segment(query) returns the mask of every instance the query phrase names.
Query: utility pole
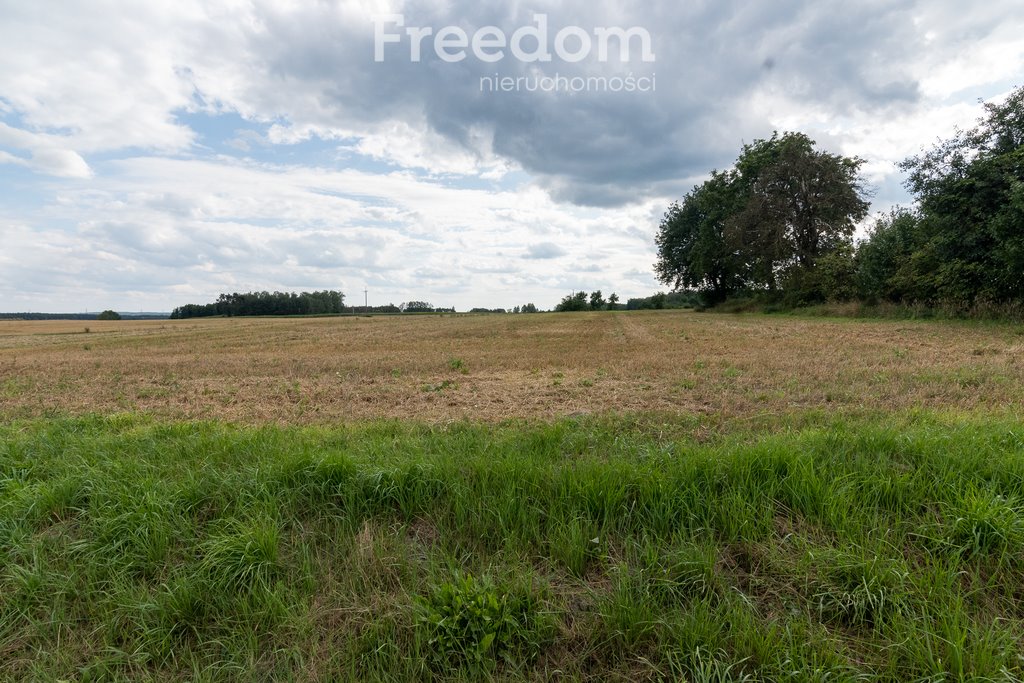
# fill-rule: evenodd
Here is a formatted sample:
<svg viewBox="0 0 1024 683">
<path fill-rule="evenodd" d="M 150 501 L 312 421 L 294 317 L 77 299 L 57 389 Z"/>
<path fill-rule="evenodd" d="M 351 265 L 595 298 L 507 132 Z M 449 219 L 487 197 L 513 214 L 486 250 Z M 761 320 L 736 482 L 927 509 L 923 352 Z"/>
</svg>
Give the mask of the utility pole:
<svg viewBox="0 0 1024 683">
<path fill-rule="evenodd" d="M 364 307 L 368 310 L 365 312 L 369 312 L 368 309 L 368 291 L 365 287 L 364 290 Z"/>
</svg>

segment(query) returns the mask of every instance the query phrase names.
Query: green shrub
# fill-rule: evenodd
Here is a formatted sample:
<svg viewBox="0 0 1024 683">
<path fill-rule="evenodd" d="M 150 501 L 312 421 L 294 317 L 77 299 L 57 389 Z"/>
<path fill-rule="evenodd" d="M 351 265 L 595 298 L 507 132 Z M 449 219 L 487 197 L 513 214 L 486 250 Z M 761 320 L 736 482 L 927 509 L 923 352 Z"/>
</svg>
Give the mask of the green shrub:
<svg viewBox="0 0 1024 683">
<path fill-rule="evenodd" d="M 440 669 L 463 666 L 476 671 L 491 669 L 499 659 L 512 662 L 535 657 L 547 637 L 548 626 L 538 608 L 540 603 L 530 592 L 501 590 L 488 579 L 477 579 L 468 574 L 456 576 L 453 580 L 442 584 L 428 596 L 419 600 L 417 624 L 433 665 Z"/>
</svg>

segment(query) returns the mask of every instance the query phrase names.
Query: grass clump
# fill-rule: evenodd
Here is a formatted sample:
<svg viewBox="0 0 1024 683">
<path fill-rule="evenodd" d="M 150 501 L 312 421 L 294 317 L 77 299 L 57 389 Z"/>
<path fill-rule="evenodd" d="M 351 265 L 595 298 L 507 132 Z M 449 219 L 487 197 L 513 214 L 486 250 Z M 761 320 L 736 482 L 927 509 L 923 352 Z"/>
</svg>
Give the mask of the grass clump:
<svg viewBox="0 0 1024 683">
<path fill-rule="evenodd" d="M 459 384 L 447 379 L 439 383 L 432 383 L 424 384 L 421 388 L 422 391 L 426 393 L 439 393 L 449 389 L 457 389 Z"/>
<path fill-rule="evenodd" d="M 812 558 L 816 566 L 819 577 L 814 583 L 810 599 L 822 622 L 852 627 L 873 627 L 892 615 L 905 611 L 907 591 L 905 585 L 908 573 L 901 563 L 892 558 L 868 557 L 859 557 L 848 552 L 833 552 L 825 551 Z"/>
<path fill-rule="evenodd" d="M 724 587 L 717 567 L 718 559 L 716 549 L 712 546 L 698 546 L 687 544 L 680 547 L 671 547 L 661 552 L 655 546 L 648 546 L 644 552 L 645 556 L 636 563 L 640 570 L 645 593 L 659 604 L 670 606 L 685 605 L 696 600 L 713 600 L 722 594 Z"/>
<path fill-rule="evenodd" d="M 579 578 L 583 577 L 592 563 L 601 559 L 602 547 L 599 528 L 593 523 L 579 516 L 574 516 L 551 525 L 548 537 L 548 551 L 551 558 L 560 564 L 573 576 Z"/>
<path fill-rule="evenodd" d="M 458 372 L 462 374 L 468 374 L 469 371 L 465 361 L 460 358 L 453 357 L 449 359 L 448 364 L 449 369 Z"/>
<path fill-rule="evenodd" d="M 1024 551 L 1024 508 L 1017 499 L 998 492 L 969 486 L 952 502 L 946 504 L 945 515 L 947 522 L 949 544 L 957 551 L 973 557 L 984 555 L 1007 559 Z"/>
<path fill-rule="evenodd" d="M 203 546 L 204 555 L 200 565 L 214 586 L 232 592 L 249 592 L 260 589 L 269 590 L 279 570 L 278 557 L 279 531 L 276 521 L 266 515 L 244 519 L 229 519 L 217 530 L 209 535 Z"/>
</svg>

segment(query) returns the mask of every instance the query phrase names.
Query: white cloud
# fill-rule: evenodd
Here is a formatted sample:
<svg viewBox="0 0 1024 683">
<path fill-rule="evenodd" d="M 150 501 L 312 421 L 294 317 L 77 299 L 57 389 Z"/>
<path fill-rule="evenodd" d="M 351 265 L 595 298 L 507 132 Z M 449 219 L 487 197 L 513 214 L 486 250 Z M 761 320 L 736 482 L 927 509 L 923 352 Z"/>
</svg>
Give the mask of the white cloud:
<svg viewBox="0 0 1024 683">
<path fill-rule="evenodd" d="M 60 177 L 71 178 L 90 178 L 93 174 L 89 166 L 79 154 L 71 150 L 63 149 L 48 149 L 44 148 L 33 150 L 30 167 L 41 172 Z"/>
<path fill-rule="evenodd" d="M 445 173 L 467 175 L 476 175 L 488 180 L 499 180 L 514 167 L 512 163 L 496 157 L 491 147 L 491 132 L 477 128 L 470 130 L 464 144 L 458 144 L 440 135 L 424 124 L 414 126 L 404 121 L 390 121 L 361 136 L 352 148 L 360 154 L 410 169 L 421 169 L 434 173 Z"/>
<path fill-rule="evenodd" d="M 185 148 L 193 139 L 192 131 L 174 121 L 173 111 L 191 106 L 193 88 L 180 69 L 189 58 L 178 38 L 188 22 L 199 18 L 194 5 L 185 2 L 161 7 L 160 3 L 67 4 L 57 8 L 36 3 L 6 3 L 0 25 L 0 95 L 23 119 L 26 130 L 55 131 L 68 148 L 80 153 L 137 147 L 172 150 Z"/>
<path fill-rule="evenodd" d="M 22 266 L 0 273 L 0 294 L 6 302 L 52 296 L 55 281 L 70 289 L 52 306 L 77 310 L 88 306 L 103 282 L 134 292 L 127 308 L 165 308 L 189 301 L 206 301 L 224 290 L 340 287 L 352 293 L 369 283 L 377 302 L 424 299 L 465 308 L 480 304 L 482 296 L 510 306 L 530 299 L 546 307 L 558 300 L 551 288 L 566 274 L 552 272 L 549 263 L 521 261 L 509 269 L 510 260 L 526 251 L 539 259 L 586 250 L 585 234 L 598 232 L 614 256 L 603 260 L 600 272 L 587 272 L 587 278 L 614 289 L 618 272 L 649 265 L 653 247 L 631 234 L 639 208 L 599 213 L 557 204 L 535 187 L 503 192 L 462 188 L 401 173 L 384 174 L 223 160 L 198 160 L 145 157 L 115 162 L 111 172 L 95 179 L 87 188 L 65 187 L 48 211 L 51 218 L 75 229 L 34 229 L 7 240 L 5 247 Z M 51 264 L 60 263 L 60 275 L 55 279 Z M 41 242 L 49 245 L 42 254 L 33 247 Z"/>
<path fill-rule="evenodd" d="M 0 122 L 0 145 L 29 152 L 31 156 L 26 158 L 0 151 L 0 163 L 10 163 L 23 166 L 37 172 L 67 178 L 88 178 L 92 176 L 92 170 L 82 157 L 72 150 L 60 147 L 61 141 L 60 136 L 37 134 L 15 128 Z"/>
</svg>

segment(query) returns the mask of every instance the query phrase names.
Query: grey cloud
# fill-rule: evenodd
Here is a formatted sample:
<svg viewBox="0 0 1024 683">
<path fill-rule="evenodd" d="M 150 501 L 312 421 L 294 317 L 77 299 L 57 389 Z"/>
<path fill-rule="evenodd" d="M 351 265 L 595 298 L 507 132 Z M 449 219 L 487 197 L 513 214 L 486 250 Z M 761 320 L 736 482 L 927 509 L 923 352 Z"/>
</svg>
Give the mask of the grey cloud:
<svg viewBox="0 0 1024 683">
<path fill-rule="evenodd" d="M 529 246 L 524 258 L 541 260 L 546 259 L 554 259 L 568 254 L 563 248 L 552 242 L 545 242 Z"/>
<path fill-rule="evenodd" d="M 10 9 L 11 20 L 53 23 L 49 33 L 73 32 L 77 41 L 108 41 L 114 51 L 137 50 L 129 40 L 99 30 L 105 20 L 152 28 L 161 54 L 174 55 L 173 75 L 144 73 L 137 53 L 124 53 L 120 71 L 102 84 L 115 93 L 126 83 L 147 84 L 130 101 L 147 105 L 120 143 L 179 149 L 196 137 L 160 107 L 175 106 L 214 113 L 235 111 L 250 120 L 292 128 L 299 139 L 316 133 L 343 145 L 391 120 L 429 129 L 480 158 L 493 153 L 519 165 L 558 200 L 607 208 L 646 198 L 680 195 L 694 178 L 731 163 L 743 141 L 770 134 L 773 124 L 763 98 L 777 99 L 788 112 L 815 107 L 829 121 L 858 112 L 899 117 L 923 97 L 911 69 L 921 55 L 944 52 L 952 56 L 976 46 L 1011 15 L 1015 0 L 998 0 L 966 13 L 960 3 L 917 0 L 872 0 L 864 2 L 789 0 L 767 3 L 654 1 L 622 7 L 620 3 L 568 0 L 528 5 L 497 0 L 453 0 L 445 3 L 411 0 L 391 5 L 412 25 L 438 27 L 455 23 L 468 31 L 494 24 L 508 31 L 531 23 L 535 11 L 549 14 L 552 35 L 560 27 L 640 26 L 652 32 L 657 63 L 549 63 L 539 70 L 571 76 L 657 75 L 656 93 L 484 93 L 479 86 L 481 76 L 527 76 L 538 67 L 507 59 L 493 65 L 470 58 L 456 64 L 442 63 L 427 45 L 419 64 L 408 59 L 408 40 L 389 46 L 385 63 L 374 62 L 372 14 L 353 3 L 252 3 L 229 9 L 210 7 L 206 22 L 162 13 L 144 3 L 113 17 L 70 9 L 51 20 L 42 10 Z M 57 174 L 86 176 L 89 167 L 69 150 L 37 162 Z M 116 132 L 107 110 L 93 102 L 88 109 L 106 141 Z M 946 28 L 941 42 L 930 43 L 919 19 L 927 15 Z M 243 149 L 258 143 L 250 131 L 228 142 Z M 13 100 L 15 108 L 43 107 L 31 97 Z M 92 134 L 88 145 L 103 147 Z M 149 86 L 156 76 L 169 80 Z"/>
<path fill-rule="evenodd" d="M 607 25 L 642 26 L 653 32 L 656 64 L 548 64 L 543 71 L 574 75 L 657 74 L 656 93 L 480 93 L 481 76 L 526 76 L 533 67 L 510 60 L 488 65 L 471 57 L 455 65 L 439 61 L 425 43 L 422 63 L 408 61 L 408 41 L 387 47 L 385 63 L 373 62 L 372 24 L 342 26 L 314 8 L 301 13 L 267 12 L 258 45 L 271 75 L 304 81 L 322 93 L 314 111 L 300 111 L 281 103 L 280 111 L 297 124 L 344 125 L 390 118 L 414 120 L 423 115 L 432 130 L 471 149 L 475 132 L 481 128 L 491 131 L 493 152 L 517 162 L 558 199 L 586 205 L 616 206 L 658 193 L 675 194 L 687 189 L 684 180 L 732 163 L 742 141 L 771 133 L 771 123 L 749 104 L 762 91 L 806 105 L 818 105 L 838 117 L 852 110 L 881 110 L 910 105 L 920 97 L 918 84 L 898 67 L 923 40 L 914 24 L 915 3 L 907 1 L 861 3 L 788 1 L 754 6 L 737 1 L 684 5 L 664 0 L 623 12 L 582 0 L 528 8 L 503 2 L 448 2 L 442 10 L 429 3 L 409 3 L 403 8 L 407 25 L 434 27 L 457 23 L 469 31 L 491 24 L 509 28 L 530 24 L 533 11 L 547 11 L 552 29 L 573 24 L 588 28 Z"/>
<path fill-rule="evenodd" d="M 652 272 L 650 270 L 632 269 L 622 273 L 623 277 L 636 283 L 640 283 L 646 285 L 653 285 L 657 284 Z"/>
</svg>

